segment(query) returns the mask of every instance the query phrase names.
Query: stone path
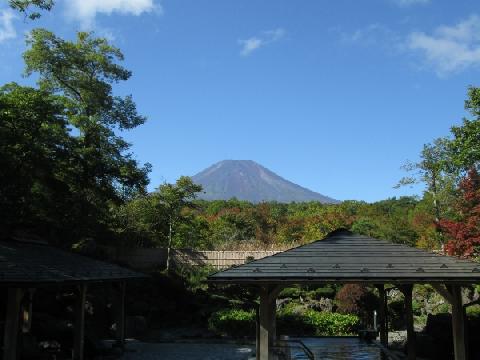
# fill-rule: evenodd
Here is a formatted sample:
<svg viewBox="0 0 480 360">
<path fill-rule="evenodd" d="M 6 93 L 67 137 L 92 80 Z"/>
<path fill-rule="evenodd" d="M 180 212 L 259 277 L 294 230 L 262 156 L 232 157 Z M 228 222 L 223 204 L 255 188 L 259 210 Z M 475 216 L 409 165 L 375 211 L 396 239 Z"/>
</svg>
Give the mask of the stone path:
<svg viewBox="0 0 480 360">
<path fill-rule="evenodd" d="M 248 346 L 229 344 L 209 344 L 187 343 L 144 343 L 137 342 L 126 345 L 128 350 L 120 360 L 246 360 L 252 357 L 252 348 Z"/>
</svg>

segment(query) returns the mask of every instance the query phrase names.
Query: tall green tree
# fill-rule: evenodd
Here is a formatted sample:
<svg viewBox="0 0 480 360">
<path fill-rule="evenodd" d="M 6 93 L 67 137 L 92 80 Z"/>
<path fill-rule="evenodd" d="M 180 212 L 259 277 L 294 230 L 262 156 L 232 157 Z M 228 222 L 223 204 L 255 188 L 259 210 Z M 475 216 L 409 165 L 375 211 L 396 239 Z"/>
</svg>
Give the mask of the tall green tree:
<svg viewBox="0 0 480 360">
<path fill-rule="evenodd" d="M 130 152 L 130 145 L 116 133 L 134 128 L 144 123 L 145 117 L 139 115 L 131 96 L 121 97 L 113 95 L 113 84 L 128 80 L 131 75 L 130 71 L 121 66 L 118 62 L 123 60 L 123 55 L 119 49 L 109 44 L 106 39 L 96 38 L 90 33 L 80 32 L 74 42 L 64 40 L 43 29 L 34 29 L 27 40 L 29 48 L 24 54 L 26 76 L 35 72 L 39 74 L 38 83 L 41 90 L 60 95 L 65 98 L 67 120 L 72 127 L 77 130 L 78 151 L 77 155 L 80 160 L 79 176 L 83 185 L 76 191 L 84 192 L 84 196 L 96 200 L 97 205 L 117 204 L 137 193 L 143 191 L 148 183 L 147 175 L 150 169 L 149 164 L 141 167 Z"/>
<path fill-rule="evenodd" d="M 468 97 L 465 103 L 465 109 L 472 115 L 473 119 L 463 119 L 462 125 L 458 126 L 453 126 L 451 130 L 453 138 L 449 145 L 451 164 L 455 170 L 465 176 L 469 170 L 475 169 L 480 170 L 480 88 L 476 87 L 470 87 L 468 90 Z"/>
<path fill-rule="evenodd" d="M 426 186 L 426 191 L 431 195 L 436 227 L 440 233 L 439 223 L 442 217 L 442 213 L 441 194 L 451 189 L 452 182 L 448 172 L 448 152 L 449 140 L 446 138 L 437 138 L 433 143 L 424 145 L 423 149 L 420 156 L 420 161 L 415 163 L 408 162 L 402 168 L 413 175 L 402 178 L 396 186 L 397 187 L 419 183 L 424 183 Z M 441 234 L 438 233 L 439 240 L 441 240 Z"/>
<path fill-rule="evenodd" d="M 158 189 L 154 196 L 159 205 L 165 210 L 168 218 L 168 235 L 167 258 L 166 271 L 170 271 L 171 253 L 173 234 L 175 227 L 180 219 L 182 210 L 186 208 L 194 206 L 193 200 L 195 200 L 197 193 L 202 191 L 201 185 L 194 184 L 190 177 L 181 176 L 174 184 L 162 184 Z"/>
</svg>

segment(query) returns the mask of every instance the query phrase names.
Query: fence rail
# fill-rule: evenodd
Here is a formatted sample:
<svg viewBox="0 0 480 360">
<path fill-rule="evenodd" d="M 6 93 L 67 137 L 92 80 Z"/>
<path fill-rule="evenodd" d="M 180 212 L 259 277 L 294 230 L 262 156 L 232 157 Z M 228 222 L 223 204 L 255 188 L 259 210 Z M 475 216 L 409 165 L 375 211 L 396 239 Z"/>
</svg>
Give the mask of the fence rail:
<svg viewBox="0 0 480 360">
<path fill-rule="evenodd" d="M 217 269 L 221 269 L 242 264 L 250 260 L 258 259 L 278 253 L 280 251 L 200 251 L 189 249 L 176 249 L 172 251 L 172 259 L 175 263 L 182 264 L 186 264 L 194 266 L 210 265 Z M 127 264 L 134 268 L 141 269 L 156 267 L 162 267 L 166 265 L 167 255 L 167 248 L 142 249 L 138 249 L 130 249 L 124 252 L 108 251 L 114 259 Z"/>
</svg>

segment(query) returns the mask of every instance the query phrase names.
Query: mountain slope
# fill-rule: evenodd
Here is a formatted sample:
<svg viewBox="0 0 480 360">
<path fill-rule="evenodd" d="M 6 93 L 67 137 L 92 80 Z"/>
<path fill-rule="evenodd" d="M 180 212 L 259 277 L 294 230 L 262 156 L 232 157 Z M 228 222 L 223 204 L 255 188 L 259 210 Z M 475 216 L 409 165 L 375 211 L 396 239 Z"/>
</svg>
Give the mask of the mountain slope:
<svg viewBox="0 0 480 360">
<path fill-rule="evenodd" d="M 194 182 L 203 186 L 204 193 L 199 196 L 199 198 L 210 200 L 225 200 L 235 197 L 240 200 L 245 200 L 256 203 L 263 201 L 275 201 L 285 203 L 293 202 L 318 201 L 324 203 L 337 203 L 338 201 L 300 186 L 282 178 L 276 174 L 255 162 L 250 160 L 225 160 L 215 164 L 195 175 L 191 178 Z"/>
</svg>

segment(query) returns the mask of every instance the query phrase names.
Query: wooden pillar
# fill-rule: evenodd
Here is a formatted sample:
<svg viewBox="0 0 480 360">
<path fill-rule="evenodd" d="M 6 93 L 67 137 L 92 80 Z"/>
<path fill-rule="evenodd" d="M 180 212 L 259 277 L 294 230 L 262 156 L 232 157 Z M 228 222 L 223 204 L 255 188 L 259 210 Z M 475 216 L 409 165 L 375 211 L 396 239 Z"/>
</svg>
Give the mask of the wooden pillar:
<svg viewBox="0 0 480 360">
<path fill-rule="evenodd" d="M 255 310 L 256 314 L 256 360 L 259 360 L 260 358 L 260 316 L 259 312 L 260 312 L 259 306 L 257 306 Z"/>
<path fill-rule="evenodd" d="M 118 312 L 117 317 L 117 328 L 116 330 L 117 340 L 122 348 L 124 347 L 126 334 L 125 335 L 126 325 L 125 319 L 126 317 L 126 283 L 121 281 L 120 286 L 120 295 Z"/>
<path fill-rule="evenodd" d="M 446 301 L 451 304 L 452 310 L 452 325 L 454 345 L 454 356 L 455 360 L 467 360 L 466 331 L 465 310 L 462 301 L 461 286 L 456 285 L 444 287 L 442 284 L 432 284 L 432 286 L 439 294 L 443 296 Z"/>
<path fill-rule="evenodd" d="M 30 288 L 27 293 L 23 301 L 22 306 L 21 313 L 22 311 L 22 332 L 25 333 L 29 333 L 31 330 L 32 321 L 33 305 L 33 297 L 35 290 L 34 288 Z"/>
<path fill-rule="evenodd" d="M 415 336 L 413 316 L 412 295 L 413 285 L 405 285 L 401 287 L 401 291 L 403 292 L 405 300 L 405 316 L 407 331 L 407 350 L 408 360 L 416 360 L 416 351 Z"/>
<path fill-rule="evenodd" d="M 270 325 L 269 338 L 269 342 L 270 346 L 275 346 L 276 338 L 277 338 L 276 333 L 276 298 L 272 298 L 271 295 L 269 300 L 270 312 Z"/>
<path fill-rule="evenodd" d="M 380 338 L 380 342 L 384 347 L 388 347 L 388 331 L 386 321 L 386 314 L 387 310 L 386 305 L 386 295 L 385 291 L 384 284 L 376 285 L 379 292 L 379 299 L 380 297 L 378 316 L 379 326 Z"/>
<path fill-rule="evenodd" d="M 268 288 L 262 288 L 260 292 L 260 313 L 259 342 L 259 360 L 269 360 L 270 344 L 270 338 L 271 318 L 270 320 L 271 312 L 271 308 L 269 300 L 269 295 Z"/>
<path fill-rule="evenodd" d="M 87 283 L 82 283 L 78 289 L 78 295 L 75 307 L 74 337 L 73 360 L 84 360 L 84 347 L 85 325 L 85 307 L 87 288 Z"/>
<path fill-rule="evenodd" d="M 454 350 L 455 360 L 466 360 L 467 358 L 466 344 L 465 331 L 465 314 L 462 301 L 461 286 L 451 286 L 449 290 L 451 295 L 452 304 L 452 323 L 454 346 Z"/>
<path fill-rule="evenodd" d="M 20 319 L 20 311 L 22 298 L 24 293 L 22 288 L 9 288 L 8 290 L 7 307 L 6 316 L 4 337 L 4 341 L 3 360 L 17 360 L 17 349 L 19 329 Z"/>
</svg>

